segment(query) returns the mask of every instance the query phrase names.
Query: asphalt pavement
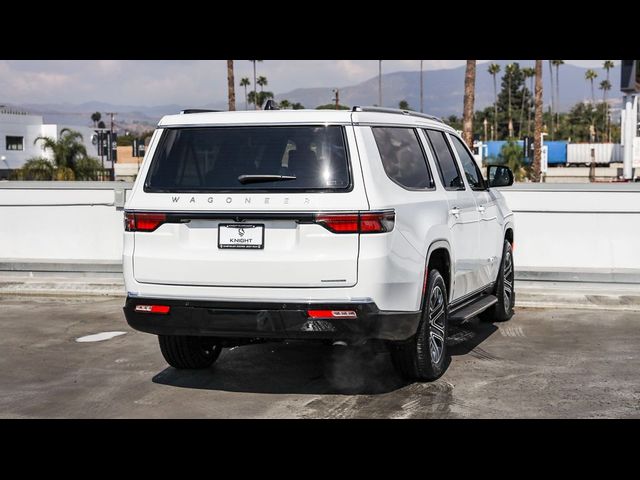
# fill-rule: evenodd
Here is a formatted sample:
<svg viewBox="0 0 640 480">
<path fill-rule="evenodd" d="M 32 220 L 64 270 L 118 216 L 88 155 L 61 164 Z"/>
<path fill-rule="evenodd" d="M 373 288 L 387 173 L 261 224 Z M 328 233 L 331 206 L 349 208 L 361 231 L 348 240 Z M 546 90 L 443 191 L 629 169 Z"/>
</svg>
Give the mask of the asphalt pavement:
<svg viewBox="0 0 640 480">
<path fill-rule="evenodd" d="M 301 342 L 268 343 L 225 349 L 215 365 L 203 371 L 178 371 L 165 364 L 154 336 L 130 330 L 121 312 L 123 298 L 99 296 L 37 296 L 1 295 L 0 300 L 0 352 L 0 418 L 615 418 L 640 417 L 640 315 L 637 311 L 542 308 L 519 308 L 510 322 L 492 324 L 475 321 L 450 333 L 449 344 L 453 356 L 448 371 L 433 383 L 406 383 L 395 374 L 386 349 L 366 346 L 348 348 Z"/>
</svg>

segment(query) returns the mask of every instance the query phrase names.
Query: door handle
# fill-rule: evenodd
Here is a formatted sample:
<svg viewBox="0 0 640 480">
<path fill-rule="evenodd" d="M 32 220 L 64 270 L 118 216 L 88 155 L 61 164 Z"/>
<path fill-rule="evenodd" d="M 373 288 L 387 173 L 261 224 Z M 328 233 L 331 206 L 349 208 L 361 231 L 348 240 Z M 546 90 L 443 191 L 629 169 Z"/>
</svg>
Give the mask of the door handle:
<svg viewBox="0 0 640 480">
<path fill-rule="evenodd" d="M 484 206 L 478 206 L 478 210 L 480 213 L 484 213 L 486 209 Z"/>
<path fill-rule="evenodd" d="M 460 210 L 458 207 L 455 207 L 451 208 L 449 213 L 457 218 L 458 218 L 460 214 Z"/>
</svg>

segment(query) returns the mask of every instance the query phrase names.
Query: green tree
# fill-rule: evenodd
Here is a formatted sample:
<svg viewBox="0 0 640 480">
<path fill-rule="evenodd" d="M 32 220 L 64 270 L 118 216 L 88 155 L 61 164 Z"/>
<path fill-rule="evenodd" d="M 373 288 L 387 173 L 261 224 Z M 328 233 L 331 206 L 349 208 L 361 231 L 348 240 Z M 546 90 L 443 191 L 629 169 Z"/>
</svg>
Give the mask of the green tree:
<svg viewBox="0 0 640 480">
<path fill-rule="evenodd" d="M 502 147 L 498 156 L 499 163 L 507 165 L 514 173 L 514 179 L 518 182 L 530 177 L 531 174 L 530 169 L 525 166 L 524 161 L 524 153 L 522 147 L 516 143 L 515 138 L 509 138 L 505 144 Z"/>
<path fill-rule="evenodd" d="M 100 166 L 98 161 L 88 156 L 86 148 L 82 142 L 83 137 L 80 132 L 65 128 L 60 131 L 60 137 L 56 140 L 50 137 L 44 136 L 39 136 L 34 141 L 34 145 L 41 141 L 43 150 L 50 150 L 53 155 L 53 179 L 60 180 L 89 180 L 98 175 L 90 170 L 92 169 L 97 170 Z M 28 166 L 36 166 L 41 169 L 44 164 L 34 162 Z M 36 158 L 35 160 L 42 160 L 42 158 Z"/>
<path fill-rule="evenodd" d="M 100 112 L 96 112 L 92 114 L 91 115 L 91 120 L 92 120 L 94 124 L 94 128 L 95 128 L 97 127 L 97 123 L 101 120 L 101 114 Z"/>
<path fill-rule="evenodd" d="M 610 70 L 615 66 L 614 62 L 610 60 L 606 60 L 603 64 L 603 67 L 606 71 L 606 81 L 608 82 L 609 88 L 611 88 L 610 77 Z M 609 107 L 607 103 L 606 125 L 605 128 L 607 132 L 607 141 L 611 143 L 611 124 L 610 122 Z M 604 101 L 606 102 L 606 98 Z"/>
<path fill-rule="evenodd" d="M 501 69 L 500 64 L 493 63 L 488 66 L 488 73 L 493 76 L 494 94 L 494 126 L 493 124 L 494 129 L 492 137 L 492 140 L 495 140 L 497 135 L 497 119 L 498 115 L 497 106 L 498 99 L 497 84 L 497 75 Z"/>
<path fill-rule="evenodd" d="M 266 77 L 264 76 L 259 76 L 257 79 L 257 85 L 260 86 L 261 93 L 263 90 L 264 86 L 266 86 L 268 85 L 268 81 Z"/>
<path fill-rule="evenodd" d="M 516 71 L 519 68 L 517 64 L 508 64 L 505 68 L 505 76 L 507 80 L 508 86 L 507 90 L 508 100 L 508 111 L 507 109 L 508 117 L 508 136 L 513 138 L 513 132 L 512 109 L 511 107 L 512 103 L 512 90 L 513 78 Z"/>
<path fill-rule="evenodd" d="M 497 105 L 498 115 L 497 120 L 498 126 L 497 139 L 505 139 L 514 136 L 514 130 L 521 130 L 519 123 L 514 126 L 513 121 L 514 118 L 521 118 L 523 122 L 525 117 L 532 105 L 529 99 L 528 90 L 525 85 L 523 72 L 520 68 L 517 62 L 509 65 L 508 72 L 502 77 L 501 90 L 498 96 Z M 520 108 L 524 108 L 524 113 L 520 115 Z"/>
<path fill-rule="evenodd" d="M 26 162 L 21 169 L 15 171 L 12 176 L 12 179 L 18 180 L 41 181 L 49 181 L 54 179 L 54 166 L 48 159 L 41 157 L 36 157 L 28 160 Z"/>
<path fill-rule="evenodd" d="M 299 102 L 297 102 L 292 104 L 292 109 L 294 110 L 298 110 L 306 108 Z"/>
<path fill-rule="evenodd" d="M 560 89 L 559 74 L 559 70 L 561 65 L 565 64 L 564 60 L 551 60 L 552 65 L 556 68 L 556 77 L 555 81 L 556 93 L 555 97 L 556 103 L 554 109 L 556 113 L 556 129 L 559 122 L 560 98 Z"/>
<path fill-rule="evenodd" d="M 329 104 L 325 104 L 317 106 L 316 109 L 321 110 L 348 110 L 351 108 L 347 106 L 339 104 L 337 108 L 335 103 L 327 103 Z"/>
<path fill-rule="evenodd" d="M 533 90 L 533 82 L 535 75 L 535 69 L 533 68 L 528 67 L 521 69 L 524 76 L 525 84 L 526 86 L 526 80 L 530 78 L 530 89 L 524 92 L 522 109 L 524 110 L 524 100 L 528 100 L 529 103 L 531 103 L 533 99 L 531 98 Z M 528 107 L 527 122 L 527 135 L 531 135 L 531 116 L 533 109 Z"/>
<path fill-rule="evenodd" d="M 254 87 L 254 92 L 256 89 L 257 83 L 256 64 L 256 63 L 261 62 L 263 61 L 261 60 L 249 60 L 253 65 L 253 77 L 254 83 L 253 81 Z M 254 103 L 254 109 L 256 109 L 258 108 L 258 104 L 256 103 Z"/>
<path fill-rule="evenodd" d="M 402 110 L 411 110 L 411 109 L 407 101 L 405 100 L 401 100 L 398 105 L 398 108 Z"/>
<path fill-rule="evenodd" d="M 289 109 L 291 108 L 291 104 L 288 100 L 284 99 L 283 100 L 279 102 L 279 107 L 282 109 Z"/>
<path fill-rule="evenodd" d="M 258 108 L 262 108 L 263 104 L 269 99 L 274 97 L 273 92 L 266 91 L 262 91 L 257 93 L 257 95 L 255 91 L 251 91 L 248 95 L 248 102 L 255 105 L 257 109 Z"/>
<path fill-rule="evenodd" d="M 596 104 L 595 103 L 595 99 L 594 82 L 598 75 L 594 70 L 590 69 L 588 69 L 585 73 L 585 80 L 589 82 L 590 82 L 591 87 L 592 99 L 592 103 Z"/>
<path fill-rule="evenodd" d="M 245 110 L 248 110 L 248 100 L 247 87 L 251 84 L 249 78 L 247 77 L 243 77 L 240 81 L 240 87 L 244 87 L 245 97 Z"/>
</svg>

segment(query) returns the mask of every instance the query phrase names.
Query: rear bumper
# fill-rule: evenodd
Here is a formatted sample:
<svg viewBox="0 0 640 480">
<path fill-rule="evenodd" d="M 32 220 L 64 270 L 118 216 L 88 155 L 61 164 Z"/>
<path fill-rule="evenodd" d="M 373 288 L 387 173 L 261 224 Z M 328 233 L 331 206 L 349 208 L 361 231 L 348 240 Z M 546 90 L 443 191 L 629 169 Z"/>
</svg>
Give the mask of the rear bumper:
<svg viewBox="0 0 640 480">
<path fill-rule="evenodd" d="M 128 324 L 136 330 L 157 335 L 177 335 L 210 336 L 238 338 L 303 339 L 361 340 L 368 339 L 395 340 L 405 340 L 416 333 L 422 312 L 402 312 L 380 311 L 374 303 L 324 304 L 310 303 L 300 304 L 237 302 L 218 302 L 152 299 L 128 297 L 123 309 Z M 333 319 L 311 319 L 306 315 L 309 309 L 356 310 L 357 318 Z M 136 305 L 151 305 L 170 305 L 169 314 L 142 313 L 135 310 Z"/>
</svg>

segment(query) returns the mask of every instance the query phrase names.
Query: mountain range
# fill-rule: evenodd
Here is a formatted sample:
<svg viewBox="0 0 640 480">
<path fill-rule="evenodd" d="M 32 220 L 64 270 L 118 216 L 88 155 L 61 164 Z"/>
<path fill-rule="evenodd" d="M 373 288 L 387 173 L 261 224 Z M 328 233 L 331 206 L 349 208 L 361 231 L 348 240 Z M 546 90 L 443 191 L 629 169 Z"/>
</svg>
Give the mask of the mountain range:
<svg viewBox="0 0 640 480">
<path fill-rule="evenodd" d="M 226 110 L 227 106 L 226 99 L 202 105 L 180 105 L 176 104 L 152 106 L 119 105 L 96 101 L 79 104 L 23 104 L 14 106 L 31 112 L 43 115 L 45 122 L 72 125 L 92 125 L 89 115 L 97 111 L 102 112 L 105 123 L 109 124 L 109 116 L 104 112 L 118 112 L 115 118 L 116 126 L 122 129 L 139 130 L 153 128 L 163 115 L 176 113 L 185 108 L 206 108 Z M 452 115 L 461 115 L 464 89 L 464 67 L 425 71 L 423 75 L 424 101 L 424 111 L 440 117 Z M 419 87 L 420 71 L 398 71 L 382 74 L 383 107 L 397 107 L 400 100 L 406 100 L 412 109 L 420 111 Z M 591 86 L 585 79 L 586 68 L 565 64 L 560 67 L 560 109 L 565 112 L 574 104 L 591 98 Z M 378 103 L 378 77 L 376 76 L 358 84 L 339 87 L 340 103 L 347 106 L 362 105 L 373 105 Z M 301 88 L 275 94 L 275 99 L 279 101 L 286 99 L 292 102 L 301 102 L 307 109 L 333 102 L 335 85 L 321 88 Z M 477 66 L 475 109 L 482 109 L 492 104 L 494 98 L 493 77 L 487 72 L 488 62 Z M 613 87 L 609 94 L 614 107 L 620 104 L 619 84 L 620 80 L 620 69 L 617 65 L 610 72 L 610 80 Z M 550 103 L 550 78 L 548 64 L 545 60 L 543 76 L 544 100 L 546 106 Z M 606 76 L 604 69 L 595 69 L 599 77 L 594 81 L 596 101 L 602 98 L 602 92 L 597 86 Z M 237 109 L 244 109 L 244 91 L 238 87 L 236 91 Z M 502 66 L 498 78 L 498 87 L 505 65 L 512 61 L 494 61 Z M 518 61 L 521 68 L 533 66 L 533 60 Z"/>
</svg>

